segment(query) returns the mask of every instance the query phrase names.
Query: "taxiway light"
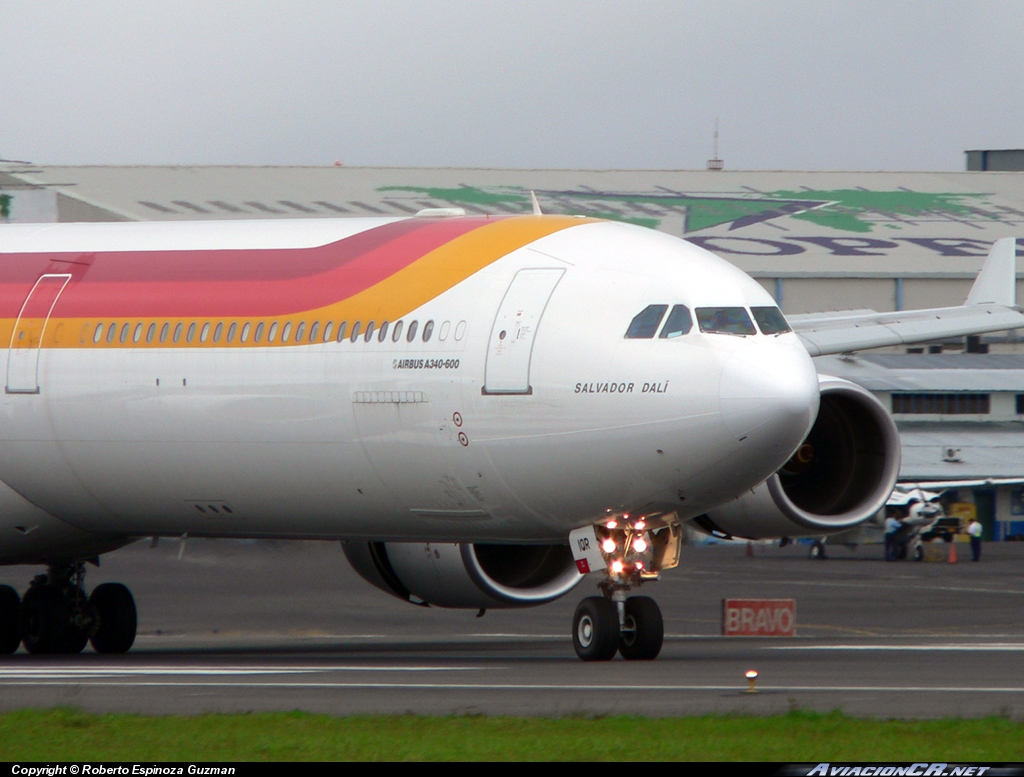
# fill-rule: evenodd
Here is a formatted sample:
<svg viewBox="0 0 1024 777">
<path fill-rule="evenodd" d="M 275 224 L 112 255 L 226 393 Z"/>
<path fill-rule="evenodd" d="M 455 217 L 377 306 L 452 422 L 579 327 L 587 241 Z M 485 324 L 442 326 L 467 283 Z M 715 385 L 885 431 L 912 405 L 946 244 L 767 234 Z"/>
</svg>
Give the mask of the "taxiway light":
<svg viewBox="0 0 1024 777">
<path fill-rule="evenodd" d="M 621 574 L 624 568 L 623 562 L 619 560 L 615 560 L 611 565 L 611 569 L 614 574 Z"/>
<path fill-rule="evenodd" d="M 638 538 L 634 541 L 633 546 L 634 550 L 639 553 L 643 553 L 647 549 L 647 545 L 646 541 L 642 538 Z"/>
<path fill-rule="evenodd" d="M 749 670 L 744 674 L 749 684 L 749 686 L 746 692 L 749 693 L 757 693 L 755 686 L 758 676 L 758 672 L 755 670 Z"/>
<path fill-rule="evenodd" d="M 616 544 L 614 540 L 610 538 L 604 540 L 602 544 L 602 548 L 605 553 L 613 553 L 616 549 Z"/>
</svg>

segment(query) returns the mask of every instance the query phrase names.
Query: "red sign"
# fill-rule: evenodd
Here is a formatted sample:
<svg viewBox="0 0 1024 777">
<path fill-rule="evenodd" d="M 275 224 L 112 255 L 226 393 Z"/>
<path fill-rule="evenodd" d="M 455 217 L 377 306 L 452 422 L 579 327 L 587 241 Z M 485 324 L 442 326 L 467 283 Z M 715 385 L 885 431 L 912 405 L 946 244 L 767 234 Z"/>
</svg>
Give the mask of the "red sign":
<svg viewBox="0 0 1024 777">
<path fill-rule="evenodd" d="M 794 599 L 723 599 L 723 610 L 722 633 L 727 636 L 794 636 L 796 625 L 796 604 Z"/>
</svg>

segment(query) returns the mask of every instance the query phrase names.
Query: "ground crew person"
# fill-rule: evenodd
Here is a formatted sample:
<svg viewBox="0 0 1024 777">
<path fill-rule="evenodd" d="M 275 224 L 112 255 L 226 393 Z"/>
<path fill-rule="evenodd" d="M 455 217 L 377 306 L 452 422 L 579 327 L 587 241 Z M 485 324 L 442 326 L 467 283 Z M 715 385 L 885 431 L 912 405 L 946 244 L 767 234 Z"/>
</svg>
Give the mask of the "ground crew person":
<svg viewBox="0 0 1024 777">
<path fill-rule="evenodd" d="M 980 560 L 981 548 L 981 538 L 983 531 L 983 527 L 977 518 L 973 518 L 968 526 L 967 531 L 970 537 L 970 541 L 973 559 L 976 562 Z"/>
<path fill-rule="evenodd" d="M 886 517 L 884 526 L 885 530 L 885 561 L 895 561 L 897 556 L 897 546 L 896 537 L 901 527 L 900 522 L 891 514 Z"/>
</svg>

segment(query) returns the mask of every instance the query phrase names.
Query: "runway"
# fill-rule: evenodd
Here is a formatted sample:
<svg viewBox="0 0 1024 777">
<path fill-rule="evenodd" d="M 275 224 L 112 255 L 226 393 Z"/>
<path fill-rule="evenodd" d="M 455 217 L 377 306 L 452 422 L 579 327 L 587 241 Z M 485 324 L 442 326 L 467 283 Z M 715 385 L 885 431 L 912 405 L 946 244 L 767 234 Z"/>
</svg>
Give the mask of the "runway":
<svg viewBox="0 0 1024 777">
<path fill-rule="evenodd" d="M 103 568 L 90 570 L 86 587 L 115 579 L 132 587 L 140 612 L 139 636 L 130 654 L 113 659 L 88 652 L 73 658 L 41 658 L 20 653 L 0 660 L 0 710 L 67 705 L 93 711 L 126 711 L 152 714 L 302 709 L 333 714 L 382 713 L 544 715 L 775 713 L 798 708 L 881 717 L 924 717 L 998 715 L 1024 718 L 1024 544 L 986 545 L 982 563 L 882 562 L 879 546 L 833 550 L 829 561 L 809 561 L 804 547 L 758 547 L 752 558 L 740 546 L 685 547 L 681 566 L 643 591 L 659 600 L 666 621 L 666 645 L 657 661 L 584 664 L 576 659 L 569 636 L 572 613 L 579 599 L 593 592 L 589 580 L 563 600 L 535 609 L 476 613 L 415 607 L 372 589 L 348 568 L 337 544 L 189 541 L 180 560 L 178 542 L 164 542 L 154 550 L 143 542 L 103 558 Z M 797 638 L 723 638 L 719 633 L 722 597 L 796 598 Z M 3 568 L 0 580 L 23 590 L 35 569 Z M 760 672 L 756 694 L 748 694 L 743 672 L 752 668 Z"/>
</svg>

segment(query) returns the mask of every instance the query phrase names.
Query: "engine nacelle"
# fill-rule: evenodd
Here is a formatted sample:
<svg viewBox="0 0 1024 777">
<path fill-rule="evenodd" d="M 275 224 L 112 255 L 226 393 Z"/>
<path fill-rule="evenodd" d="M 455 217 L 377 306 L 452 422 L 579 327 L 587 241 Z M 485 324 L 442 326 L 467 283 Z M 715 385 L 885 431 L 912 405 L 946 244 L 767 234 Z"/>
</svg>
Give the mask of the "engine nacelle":
<svg viewBox="0 0 1024 777">
<path fill-rule="evenodd" d="M 896 426 L 885 406 L 868 391 L 854 383 L 830 376 L 819 376 L 821 402 L 817 418 L 806 440 L 785 466 L 749 493 L 696 519 L 695 523 L 706 531 L 754 539 L 758 538 L 807 535 L 816 536 L 842 531 L 864 522 L 883 508 L 896 483 L 900 467 L 901 447 Z"/>
<path fill-rule="evenodd" d="M 569 547 L 561 545 L 501 545 L 457 543 L 344 542 L 343 547 L 346 556 L 357 573 L 376 587 L 410 602 L 453 608 L 512 608 L 543 604 L 565 595 L 583 579 L 576 566 Z"/>
</svg>

